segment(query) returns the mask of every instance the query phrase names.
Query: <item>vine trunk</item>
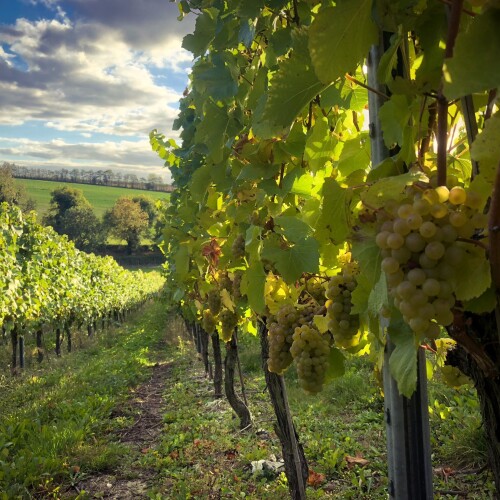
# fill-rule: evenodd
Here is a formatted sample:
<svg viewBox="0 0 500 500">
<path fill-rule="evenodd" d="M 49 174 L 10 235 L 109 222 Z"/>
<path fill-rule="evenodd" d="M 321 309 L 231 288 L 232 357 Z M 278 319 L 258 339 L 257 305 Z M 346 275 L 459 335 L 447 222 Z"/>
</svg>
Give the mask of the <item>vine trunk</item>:
<svg viewBox="0 0 500 500">
<path fill-rule="evenodd" d="M 259 328 L 263 369 L 265 375 L 266 383 L 277 420 L 274 426 L 282 447 L 282 453 L 285 465 L 285 470 L 288 481 L 289 491 L 293 500 L 304 500 L 305 498 L 303 491 L 308 477 L 309 472 L 307 463 L 303 448 L 299 440 L 295 427 L 288 424 L 290 423 L 288 403 L 282 389 L 281 376 L 271 372 L 268 370 L 267 361 L 269 356 L 268 335 L 267 329 L 264 323 L 260 323 Z M 297 452 L 298 456 L 299 464 L 297 464 Z M 298 475 L 299 470 L 302 477 Z"/>
</svg>

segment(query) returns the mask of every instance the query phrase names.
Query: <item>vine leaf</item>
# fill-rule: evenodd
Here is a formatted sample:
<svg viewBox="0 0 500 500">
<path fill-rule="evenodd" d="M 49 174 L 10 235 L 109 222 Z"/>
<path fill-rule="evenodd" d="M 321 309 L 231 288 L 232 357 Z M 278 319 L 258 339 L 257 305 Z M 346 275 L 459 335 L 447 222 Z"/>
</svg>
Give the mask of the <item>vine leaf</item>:
<svg viewBox="0 0 500 500">
<path fill-rule="evenodd" d="M 378 30 L 371 18 L 372 0 L 338 0 L 336 7 L 327 8 L 319 12 L 310 29 L 309 37 L 309 49 L 316 73 L 322 82 L 329 83 L 343 76 L 346 72 L 353 71 L 367 55 L 371 45 L 377 42 Z"/>
<path fill-rule="evenodd" d="M 326 373 L 326 380 L 329 381 L 329 380 L 343 376 L 345 372 L 345 358 L 342 352 L 338 348 L 334 347 L 330 350 L 328 361 L 328 367 Z"/>
<path fill-rule="evenodd" d="M 250 307 L 257 313 L 262 315 L 265 314 L 265 301 L 264 294 L 266 278 L 266 274 L 262 263 L 258 260 L 251 261 L 247 271 L 245 274 L 247 282 L 246 292 Z"/>
<path fill-rule="evenodd" d="M 466 301 L 478 297 L 486 291 L 491 286 L 491 270 L 489 261 L 485 257 L 484 249 L 473 247 L 469 244 L 464 243 L 463 246 L 468 254 L 464 261 L 460 266 L 460 271 L 453 274 L 451 282 L 457 299 Z"/>
<path fill-rule="evenodd" d="M 473 20 L 468 30 L 458 34 L 454 50 L 454 56 L 446 61 L 444 69 L 444 93 L 448 99 L 454 99 L 465 95 L 483 91 L 500 86 L 500 66 L 498 62 L 498 47 L 500 47 L 500 10 L 492 8 Z"/>
<path fill-rule="evenodd" d="M 284 129 L 290 127 L 295 119 L 309 102 L 327 86 L 319 81 L 313 68 L 307 48 L 307 35 L 303 32 L 298 32 L 295 37 L 294 49 L 289 58 L 283 60 L 278 70 L 272 79 L 267 98 L 260 116 L 254 125 L 254 133 L 263 137 L 282 133 Z"/>
<path fill-rule="evenodd" d="M 308 237 L 304 237 L 291 246 L 283 248 L 273 239 L 268 239 L 264 242 L 262 254 L 262 258 L 269 260 L 275 265 L 280 274 L 286 282 L 291 283 L 295 282 L 304 272 L 315 273 L 319 271 L 319 246 L 315 239 Z"/>
<path fill-rule="evenodd" d="M 316 232 L 325 239 L 331 238 L 334 242 L 339 243 L 345 241 L 350 232 L 348 208 L 352 195 L 351 191 L 343 188 L 333 179 L 326 178 L 323 187 L 323 205 L 321 215 L 316 226 Z"/>
<path fill-rule="evenodd" d="M 401 196 L 401 194 L 406 186 L 420 180 L 422 174 L 407 173 L 401 175 L 393 176 L 380 179 L 367 190 L 362 196 L 362 200 L 369 206 L 380 207 L 384 206 L 388 199 L 396 199 Z"/>
<path fill-rule="evenodd" d="M 316 119 L 316 122 L 309 135 L 306 142 L 304 152 L 304 160 L 308 161 L 309 165 L 313 171 L 323 167 L 326 161 L 333 159 L 335 155 L 334 153 L 335 147 L 338 142 L 332 135 L 330 131 L 328 119 L 322 116 Z"/>
<path fill-rule="evenodd" d="M 384 273 L 380 273 L 379 279 L 373 287 L 369 296 L 368 303 L 368 312 L 374 317 L 379 316 L 381 309 L 389 303 L 388 292 L 387 286 L 386 277 Z"/>
<path fill-rule="evenodd" d="M 493 287 L 491 285 L 487 290 L 478 297 L 467 301 L 463 301 L 464 310 L 472 312 L 477 314 L 481 314 L 493 311 L 495 309 L 496 301 L 496 295 Z"/>
<path fill-rule="evenodd" d="M 193 68 L 192 74 L 193 76 L 193 87 L 202 95 L 210 95 L 214 100 L 218 100 L 230 98 L 236 95 L 238 91 L 238 86 L 233 74 L 231 65 L 225 58 L 218 54 L 212 55 L 212 61 L 202 61 L 197 63 Z"/>
<path fill-rule="evenodd" d="M 190 191 L 193 195 L 194 198 L 201 201 L 203 199 L 208 187 L 212 180 L 210 170 L 212 169 L 207 165 L 205 165 L 196 170 L 192 176 L 190 183 Z"/>
<path fill-rule="evenodd" d="M 402 318 L 392 319 L 388 329 L 388 333 L 395 346 L 389 360 L 389 366 L 391 374 L 396 381 L 400 394 L 409 397 L 413 394 L 416 388 L 417 380 L 417 363 L 418 343 L 414 334 Z"/>
<path fill-rule="evenodd" d="M 205 107 L 205 114 L 202 122 L 198 125 L 195 136 L 195 140 L 200 144 L 204 144 L 208 150 L 210 159 L 215 163 L 221 162 L 224 155 L 224 146 L 228 137 L 228 133 L 233 125 L 233 120 L 226 107 L 220 107 L 210 100 Z"/>
<path fill-rule="evenodd" d="M 493 181 L 497 167 L 500 161 L 500 113 L 498 110 L 490 119 L 486 121 L 485 126 L 481 133 L 477 136 L 471 148 L 471 157 L 479 163 L 479 168 L 482 176 L 489 181 Z"/>
<path fill-rule="evenodd" d="M 371 146 L 367 132 L 362 132 L 357 137 L 348 140 L 344 142 L 337 167 L 339 172 L 343 177 L 347 177 L 356 170 L 367 168 L 370 162 L 370 152 Z"/>
<path fill-rule="evenodd" d="M 384 292 L 380 284 L 380 265 L 381 259 L 380 250 L 372 238 L 368 238 L 353 242 L 352 253 L 353 257 L 358 264 L 360 272 L 357 281 L 357 286 L 352 295 L 352 301 L 354 306 L 352 312 L 354 314 L 359 314 L 366 311 L 369 303 L 372 292 L 376 290 L 382 294 L 379 300 L 384 300 Z"/>
<path fill-rule="evenodd" d="M 289 241 L 293 242 L 297 242 L 306 237 L 311 235 L 312 231 L 311 227 L 306 223 L 294 216 L 279 216 L 274 219 L 275 227 L 275 231 L 279 234 L 284 235 Z"/>
<path fill-rule="evenodd" d="M 382 105 L 379 112 L 379 116 L 383 133 L 384 142 L 389 149 L 395 144 L 402 145 L 403 143 L 403 130 L 408 125 L 412 112 L 410 105 L 409 99 L 407 96 L 394 94 L 391 98 Z"/>
<path fill-rule="evenodd" d="M 197 17 L 195 27 L 194 33 L 186 35 L 183 40 L 182 45 L 183 48 L 193 53 L 195 57 L 201 56 L 205 53 L 215 36 L 217 9 L 213 8 L 211 9 L 207 9 Z"/>
</svg>

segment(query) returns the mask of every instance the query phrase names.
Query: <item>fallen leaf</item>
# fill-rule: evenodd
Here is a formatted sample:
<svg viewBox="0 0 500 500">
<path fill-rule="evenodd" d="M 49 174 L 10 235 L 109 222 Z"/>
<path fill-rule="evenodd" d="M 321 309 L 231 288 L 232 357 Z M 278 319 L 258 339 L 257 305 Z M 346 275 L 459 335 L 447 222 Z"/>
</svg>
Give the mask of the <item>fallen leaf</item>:
<svg viewBox="0 0 500 500">
<path fill-rule="evenodd" d="M 346 461 L 349 467 L 351 467 L 355 465 L 358 465 L 362 467 L 368 464 L 369 462 L 368 460 L 359 455 L 354 456 L 346 455 Z"/>
<path fill-rule="evenodd" d="M 238 452 L 236 449 L 229 449 L 225 451 L 224 450 L 224 455 L 225 455 L 227 459 L 232 460 L 237 456 Z"/>
<path fill-rule="evenodd" d="M 309 475 L 307 480 L 307 484 L 313 487 L 317 487 L 323 483 L 324 483 L 325 479 L 325 475 L 320 473 L 316 473 L 311 468 L 309 471 Z"/>
</svg>

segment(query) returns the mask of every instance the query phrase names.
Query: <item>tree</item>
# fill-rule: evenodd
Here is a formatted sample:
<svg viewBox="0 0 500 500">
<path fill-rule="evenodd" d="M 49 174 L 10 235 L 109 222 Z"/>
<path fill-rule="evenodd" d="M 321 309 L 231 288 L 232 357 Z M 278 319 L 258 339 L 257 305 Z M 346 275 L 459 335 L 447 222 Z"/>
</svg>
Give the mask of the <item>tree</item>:
<svg viewBox="0 0 500 500">
<path fill-rule="evenodd" d="M 64 186 L 56 189 L 51 192 L 51 199 L 49 213 L 43 218 L 43 224 L 52 226 L 56 232 L 62 234 L 61 227 L 62 220 L 67 210 L 77 206 L 86 207 L 90 207 L 90 204 L 84 196 L 82 191 L 78 189 Z"/>
<path fill-rule="evenodd" d="M 103 225 L 94 212 L 91 206 L 81 205 L 77 205 L 66 210 L 60 221 L 60 234 L 66 234 L 70 240 L 72 240 L 78 249 L 88 252 L 94 251 L 104 246 L 106 239 L 106 234 L 103 229 Z"/>
<path fill-rule="evenodd" d="M 0 167 L 0 203 L 5 202 L 19 206 L 23 212 L 27 212 L 31 210 L 34 210 L 36 205 L 33 199 L 29 198 L 23 185 L 16 185 L 13 175 L 13 165 L 5 162 Z"/>
<path fill-rule="evenodd" d="M 161 230 L 158 225 L 158 216 L 159 214 L 157 206 L 157 202 L 152 198 L 146 195 L 140 195 L 132 198 L 133 201 L 139 204 L 141 208 L 148 216 L 148 234 L 150 238 L 155 239 L 157 238 L 160 230 Z"/>
<path fill-rule="evenodd" d="M 66 186 L 52 191 L 51 196 L 51 206 L 49 212 L 43 219 L 43 224 L 52 226 L 57 233 L 61 234 L 65 234 L 74 242 L 76 247 L 85 251 L 91 251 L 95 250 L 104 244 L 105 240 L 104 228 L 102 224 L 94 213 L 92 207 L 81 190 Z"/>
<path fill-rule="evenodd" d="M 105 214 L 104 220 L 111 233 L 118 238 L 126 240 L 127 244 L 127 250 L 129 254 L 133 253 L 139 247 L 140 239 L 146 232 L 149 226 L 149 219 L 148 215 L 141 207 L 140 203 L 126 197 L 121 197 L 116 202 L 112 209 Z"/>
</svg>

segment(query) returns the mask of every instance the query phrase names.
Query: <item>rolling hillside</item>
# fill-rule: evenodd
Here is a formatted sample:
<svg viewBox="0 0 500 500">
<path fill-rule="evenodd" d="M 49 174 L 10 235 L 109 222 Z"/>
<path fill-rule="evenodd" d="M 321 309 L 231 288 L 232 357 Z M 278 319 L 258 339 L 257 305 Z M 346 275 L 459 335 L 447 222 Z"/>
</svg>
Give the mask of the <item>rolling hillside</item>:
<svg viewBox="0 0 500 500">
<path fill-rule="evenodd" d="M 93 185 L 47 181 L 27 179 L 16 179 L 16 183 L 21 184 L 25 186 L 29 196 L 36 201 L 36 210 L 40 217 L 44 215 L 49 209 L 51 192 L 58 187 L 67 186 L 76 188 L 82 190 L 84 195 L 89 201 L 98 217 L 102 217 L 105 211 L 113 206 L 115 202 L 118 198 L 123 196 L 132 197 L 140 195 L 145 195 L 155 199 L 168 200 L 170 194 L 152 191 Z"/>
</svg>

